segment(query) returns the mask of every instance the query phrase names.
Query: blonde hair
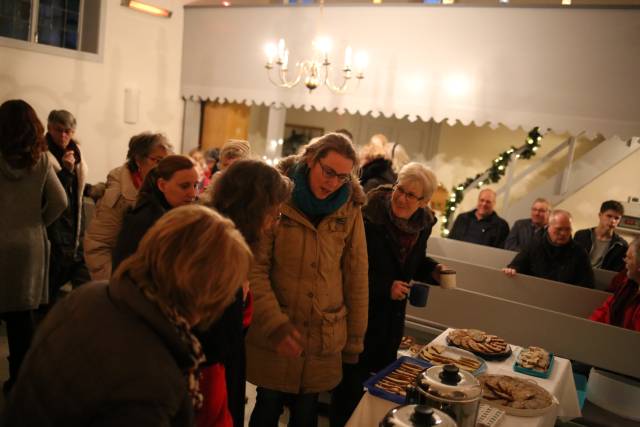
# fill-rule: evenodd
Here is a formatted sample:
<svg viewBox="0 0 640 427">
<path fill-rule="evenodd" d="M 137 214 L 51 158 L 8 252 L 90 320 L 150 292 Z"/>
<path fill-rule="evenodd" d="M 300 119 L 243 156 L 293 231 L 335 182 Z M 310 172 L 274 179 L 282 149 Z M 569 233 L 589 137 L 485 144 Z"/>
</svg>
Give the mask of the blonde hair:
<svg viewBox="0 0 640 427">
<path fill-rule="evenodd" d="M 370 139 L 370 144 L 379 146 L 383 148 L 385 148 L 388 143 L 389 145 L 389 141 L 387 137 L 383 134 L 374 134 Z"/>
<path fill-rule="evenodd" d="M 139 286 L 156 297 L 160 303 L 172 308 L 187 319 L 199 319 L 199 325 L 206 326 L 217 320 L 232 301 L 237 291 L 247 278 L 252 259 L 251 251 L 232 222 L 211 209 L 202 206 L 190 205 L 172 209 L 157 221 L 147 232 L 141 241 L 136 252 L 122 263 L 112 277 L 117 280 L 128 276 Z"/>
<path fill-rule="evenodd" d="M 411 162 L 402 167 L 398 175 L 398 183 L 409 181 L 416 182 L 421 185 L 423 194 L 424 201 L 428 203 L 438 185 L 437 177 L 431 169 L 419 163 Z"/>
<path fill-rule="evenodd" d="M 377 158 L 386 158 L 388 159 L 385 148 L 377 144 L 372 143 L 368 143 L 361 148 L 359 154 L 360 162 L 361 166 L 366 164 Z"/>
</svg>

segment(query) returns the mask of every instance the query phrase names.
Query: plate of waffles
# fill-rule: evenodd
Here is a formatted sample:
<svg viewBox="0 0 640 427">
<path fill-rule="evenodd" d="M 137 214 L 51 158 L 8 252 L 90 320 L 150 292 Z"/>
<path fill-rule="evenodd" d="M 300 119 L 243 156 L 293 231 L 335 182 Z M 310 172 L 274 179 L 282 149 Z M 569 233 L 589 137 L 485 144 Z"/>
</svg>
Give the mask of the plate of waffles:
<svg viewBox="0 0 640 427">
<path fill-rule="evenodd" d="M 480 330 L 472 329 L 455 329 L 450 331 L 447 337 L 447 344 L 461 348 L 481 357 L 486 360 L 503 360 L 508 358 L 512 352 L 511 348 L 505 340 L 495 335 L 492 335 Z"/>
<path fill-rule="evenodd" d="M 484 360 L 465 350 L 459 348 L 447 346 L 440 344 L 426 344 L 416 356 L 427 361 L 435 365 L 439 365 L 452 364 L 477 376 L 487 371 L 487 366 Z"/>
<path fill-rule="evenodd" d="M 530 417 L 542 415 L 550 410 L 557 401 L 548 391 L 541 387 L 533 380 L 518 378 L 506 375 L 490 375 L 484 374 L 477 377 L 483 387 L 482 402 L 503 410 L 508 414 L 523 417 Z"/>
</svg>

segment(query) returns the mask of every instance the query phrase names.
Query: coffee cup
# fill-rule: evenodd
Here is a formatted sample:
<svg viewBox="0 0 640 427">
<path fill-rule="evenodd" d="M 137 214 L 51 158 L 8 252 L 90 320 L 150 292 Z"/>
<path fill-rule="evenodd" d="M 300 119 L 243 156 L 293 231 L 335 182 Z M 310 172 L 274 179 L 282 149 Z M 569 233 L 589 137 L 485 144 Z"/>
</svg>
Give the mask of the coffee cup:
<svg viewBox="0 0 640 427">
<path fill-rule="evenodd" d="M 456 288 L 456 272 L 450 269 L 440 270 L 440 286 L 444 289 L 452 289 Z"/>
<path fill-rule="evenodd" d="M 429 291 L 429 285 L 424 283 L 415 281 L 411 281 L 410 286 L 409 300 L 410 304 L 416 307 L 426 307 Z"/>
</svg>

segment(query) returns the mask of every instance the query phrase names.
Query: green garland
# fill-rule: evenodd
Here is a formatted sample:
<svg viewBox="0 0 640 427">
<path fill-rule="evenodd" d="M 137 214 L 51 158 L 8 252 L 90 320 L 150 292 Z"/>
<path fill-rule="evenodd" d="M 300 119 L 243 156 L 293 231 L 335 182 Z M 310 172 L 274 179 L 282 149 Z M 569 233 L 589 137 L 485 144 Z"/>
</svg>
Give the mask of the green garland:
<svg viewBox="0 0 640 427">
<path fill-rule="evenodd" d="M 542 137 L 537 126 L 528 133 L 525 144 L 518 148 L 513 146 L 498 155 L 489 168 L 482 173 L 477 174 L 475 177 L 469 177 L 462 183 L 452 188 L 450 196 L 446 203 L 444 212 L 441 217 L 441 234 L 444 238 L 449 234 L 449 230 L 448 226 L 451 218 L 458 206 L 464 198 L 465 192 L 471 187 L 475 186 L 479 188 L 490 183 L 497 183 L 505 173 L 508 165 L 511 161 L 514 155 L 517 158 L 529 159 L 535 155 L 540 145 Z"/>
</svg>

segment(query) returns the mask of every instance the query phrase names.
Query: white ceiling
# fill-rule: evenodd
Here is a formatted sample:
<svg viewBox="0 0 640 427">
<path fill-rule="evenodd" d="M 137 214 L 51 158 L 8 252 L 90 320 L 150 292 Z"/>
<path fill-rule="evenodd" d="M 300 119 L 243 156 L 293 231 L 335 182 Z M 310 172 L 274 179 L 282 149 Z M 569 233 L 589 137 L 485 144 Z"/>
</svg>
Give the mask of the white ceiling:
<svg viewBox="0 0 640 427">
<path fill-rule="evenodd" d="M 509 0 L 508 3 L 502 3 L 498 0 L 455 0 L 454 5 L 471 6 L 519 7 L 568 7 L 561 5 L 562 0 Z M 640 0 L 572 0 L 570 7 L 602 7 L 606 8 L 629 7 L 640 7 Z M 289 0 L 227 0 L 231 7 L 258 6 L 276 6 L 289 5 Z M 326 5 L 373 5 L 371 0 L 323 0 Z M 190 6 L 212 6 L 223 7 L 223 0 L 185 0 L 185 5 Z M 421 0 L 382 0 L 382 5 L 387 4 L 406 4 L 425 3 Z M 427 6 L 452 7 L 449 5 L 427 5 Z M 319 4 L 321 0 L 313 0 L 312 3 Z M 298 0 L 298 3 L 306 3 L 306 1 Z"/>
</svg>

